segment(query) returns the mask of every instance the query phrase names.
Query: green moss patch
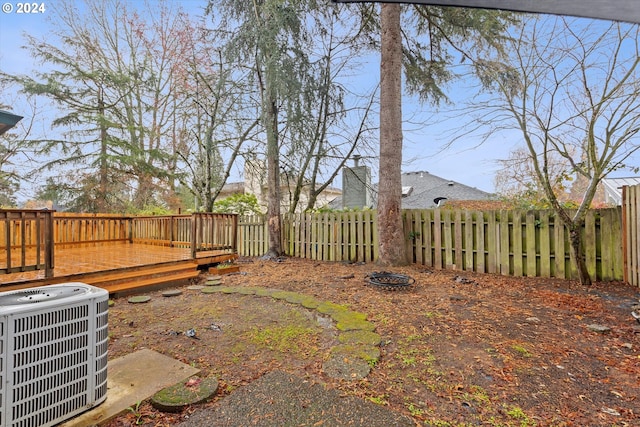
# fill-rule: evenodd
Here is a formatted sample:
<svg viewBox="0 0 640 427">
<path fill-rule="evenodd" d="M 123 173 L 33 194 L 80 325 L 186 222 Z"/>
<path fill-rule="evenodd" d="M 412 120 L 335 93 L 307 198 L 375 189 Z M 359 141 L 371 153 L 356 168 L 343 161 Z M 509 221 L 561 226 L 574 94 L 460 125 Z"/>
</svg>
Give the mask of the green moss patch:
<svg viewBox="0 0 640 427">
<path fill-rule="evenodd" d="M 369 363 L 376 363 L 380 357 L 380 351 L 378 347 L 371 345 L 340 344 L 331 349 L 331 353 L 332 357 L 348 357 L 361 359 Z"/>
<path fill-rule="evenodd" d="M 152 397 L 151 402 L 156 409 L 166 412 L 181 412 L 186 406 L 204 402 L 210 399 L 218 391 L 218 380 L 214 377 L 204 378 L 192 377 L 187 380 L 161 390 Z"/>
<path fill-rule="evenodd" d="M 357 380 L 367 377 L 371 368 L 380 358 L 379 346 L 382 337 L 374 331 L 376 326 L 367 320 L 366 314 L 350 310 L 347 306 L 319 300 L 314 297 L 290 291 L 257 287 L 209 287 L 208 293 L 220 292 L 227 294 L 236 293 L 263 296 L 298 304 L 309 309 L 315 309 L 320 313 L 331 317 L 340 333 L 338 339 L 342 343 L 331 350 L 331 355 L 323 364 L 324 371 L 333 378 Z M 317 341 L 318 331 L 305 325 L 304 319 L 287 319 L 286 325 L 252 329 L 244 334 L 252 344 L 283 353 L 315 354 L 318 350 Z"/>
<path fill-rule="evenodd" d="M 291 322 L 291 324 L 280 326 L 254 328 L 246 333 L 245 337 L 254 344 L 276 351 L 283 353 L 298 353 L 306 355 L 315 354 L 318 348 L 318 331 L 298 323 Z"/>
<path fill-rule="evenodd" d="M 330 315 L 335 322 L 351 321 L 355 320 L 366 321 L 367 316 L 363 313 L 353 311 L 345 309 L 346 310 L 339 310 L 332 313 Z"/>
<path fill-rule="evenodd" d="M 279 290 L 281 291 L 274 291 L 271 293 L 271 297 L 277 299 L 285 300 L 289 302 L 295 303 L 296 301 L 300 299 L 300 294 L 294 292 L 288 291 L 283 291 Z"/>
<path fill-rule="evenodd" d="M 323 363 L 323 369 L 326 374 L 333 378 L 349 380 L 360 380 L 366 378 L 371 370 L 371 365 L 362 359 L 350 356 L 335 355 Z"/>
<path fill-rule="evenodd" d="M 361 345 L 378 346 L 381 342 L 381 336 L 375 332 L 364 330 L 354 330 L 350 331 L 346 331 L 342 333 L 338 336 L 339 341 L 344 344 Z"/>
<path fill-rule="evenodd" d="M 363 331 L 375 331 L 375 326 L 373 323 L 363 320 L 355 318 L 356 319 L 345 319 L 341 321 L 337 322 L 336 326 L 338 330 L 343 331 L 362 330 Z"/>
<path fill-rule="evenodd" d="M 314 297 L 312 296 L 307 296 L 305 295 L 303 299 L 300 302 L 301 305 L 306 308 L 310 309 L 314 309 L 318 307 L 322 302 Z"/>
<path fill-rule="evenodd" d="M 276 292 L 278 291 L 273 289 L 267 288 L 261 288 L 257 290 L 256 295 L 260 296 L 271 297 L 274 292 Z"/>
<path fill-rule="evenodd" d="M 251 287 L 241 287 L 237 288 L 237 293 L 245 295 L 256 295 L 257 291 L 257 288 Z"/>
<path fill-rule="evenodd" d="M 201 289 L 201 292 L 206 294 L 219 293 L 233 293 L 228 291 L 228 290 L 232 288 L 225 287 L 213 286 L 205 286 L 205 287 Z"/>
<path fill-rule="evenodd" d="M 338 313 L 348 311 L 348 308 L 345 306 L 325 301 L 320 304 L 317 308 L 317 310 L 321 313 L 329 315 L 333 317 L 333 313 Z"/>
</svg>

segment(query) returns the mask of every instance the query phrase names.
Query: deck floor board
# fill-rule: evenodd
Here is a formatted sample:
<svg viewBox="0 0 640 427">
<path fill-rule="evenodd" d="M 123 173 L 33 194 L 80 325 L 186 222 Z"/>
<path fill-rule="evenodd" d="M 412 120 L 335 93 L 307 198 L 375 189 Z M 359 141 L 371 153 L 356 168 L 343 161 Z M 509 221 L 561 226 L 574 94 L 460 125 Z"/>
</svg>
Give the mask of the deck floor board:
<svg viewBox="0 0 640 427">
<path fill-rule="evenodd" d="M 58 279 L 74 275 L 93 273 L 104 271 L 123 269 L 173 262 L 191 260 L 191 250 L 187 248 L 181 248 L 122 242 L 116 243 L 104 243 L 92 245 L 79 245 L 75 247 L 55 247 L 55 266 L 52 279 Z M 0 275 L 0 285 L 4 285 L 45 279 L 45 275 L 43 270 Z M 199 257 L 208 257 L 225 254 L 224 251 L 199 253 Z"/>
</svg>

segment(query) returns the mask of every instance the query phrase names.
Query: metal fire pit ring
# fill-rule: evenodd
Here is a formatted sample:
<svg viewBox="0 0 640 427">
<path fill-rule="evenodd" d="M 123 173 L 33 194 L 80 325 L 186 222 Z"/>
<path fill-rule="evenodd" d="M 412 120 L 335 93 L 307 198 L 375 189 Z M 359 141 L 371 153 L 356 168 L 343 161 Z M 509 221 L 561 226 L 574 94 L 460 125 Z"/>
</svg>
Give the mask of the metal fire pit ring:
<svg viewBox="0 0 640 427">
<path fill-rule="evenodd" d="M 371 285 L 381 289 L 390 290 L 398 290 L 409 289 L 415 282 L 416 280 L 407 275 L 382 271 L 383 272 L 374 272 L 366 276 L 367 282 Z"/>
</svg>

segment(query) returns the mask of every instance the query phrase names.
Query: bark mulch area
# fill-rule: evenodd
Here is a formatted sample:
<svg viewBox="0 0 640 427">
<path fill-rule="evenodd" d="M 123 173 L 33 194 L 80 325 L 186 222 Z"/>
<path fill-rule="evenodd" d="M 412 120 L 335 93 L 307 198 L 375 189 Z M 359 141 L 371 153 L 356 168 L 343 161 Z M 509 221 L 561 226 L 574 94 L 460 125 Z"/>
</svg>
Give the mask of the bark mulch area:
<svg viewBox="0 0 640 427">
<path fill-rule="evenodd" d="M 159 412 L 145 401 L 109 423 L 110 427 L 134 425 L 161 426 L 178 424 L 201 412 L 225 405 L 222 400 L 269 373 L 282 371 L 314 384 L 318 383 L 343 397 L 362 399 L 413 419 L 418 426 L 640 426 L 640 325 L 631 315 L 632 307 L 640 301 L 640 289 L 619 283 L 598 283 L 586 288 L 574 282 L 551 279 L 530 279 L 434 270 L 415 265 L 391 270 L 411 276 L 417 282 L 407 290 L 388 291 L 367 284 L 364 277 L 381 268 L 370 264 L 329 263 L 287 258 L 276 260 L 240 259 L 241 273 L 223 277 L 222 286 L 250 288 L 247 293 L 206 292 L 185 286 L 179 296 L 163 297 L 161 291 L 146 292 L 152 298 L 147 304 L 129 304 L 126 297 L 116 299 L 109 318 L 111 359 L 145 347 L 198 367 L 203 377 L 215 376 L 219 382 L 218 395 L 208 403 L 192 406 L 177 414 Z M 277 289 L 303 294 L 365 314 L 381 337 L 380 356 L 365 379 L 336 379 L 325 372 L 323 365 L 341 341 L 334 321 L 316 310 L 271 297 L 255 295 L 255 288 Z"/>
</svg>

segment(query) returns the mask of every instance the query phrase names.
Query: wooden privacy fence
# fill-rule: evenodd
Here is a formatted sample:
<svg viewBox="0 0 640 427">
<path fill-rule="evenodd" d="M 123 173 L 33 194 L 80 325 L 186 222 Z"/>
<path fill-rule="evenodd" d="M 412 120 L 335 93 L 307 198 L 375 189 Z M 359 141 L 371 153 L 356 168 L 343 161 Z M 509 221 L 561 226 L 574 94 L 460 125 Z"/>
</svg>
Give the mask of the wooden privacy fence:
<svg viewBox="0 0 640 427">
<path fill-rule="evenodd" d="M 436 209 L 432 210 L 403 210 L 404 231 L 408 257 L 410 262 L 440 269 L 451 269 L 516 276 L 574 278 L 567 231 L 552 211 L 474 211 Z M 283 247 L 287 255 L 318 260 L 368 262 L 377 260 L 378 242 L 376 212 L 371 211 L 338 213 L 296 214 L 283 216 Z M 621 210 L 616 208 L 589 211 L 583 232 L 587 268 L 594 279 L 607 281 L 623 279 Z M 263 217 L 243 217 L 239 224 L 239 254 L 246 256 L 263 255 L 268 249 L 266 226 Z"/>
<path fill-rule="evenodd" d="M 259 215 L 239 216 L 238 237 L 238 254 L 245 256 L 261 256 L 267 253 L 269 249 L 268 232 L 266 225 L 266 217 Z"/>
<path fill-rule="evenodd" d="M 622 189 L 622 219 L 624 232 L 623 237 L 624 275 L 624 280 L 629 283 L 635 286 L 640 286 L 640 188 L 639 184 L 634 186 L 624 186 Z"/>
<path fill-rule="evenodd" d="M 484 211 L 442 210 L 404 210 L 404 227 L 407 238 L 407 250 L 412 262 L 432 267 L 516 276 L 571 278 L 576 276 L 570 253 L 569 232 L 552 211 L 524 211 L 516 210 Z M 597 280 L 609 281 L 622 279 L 621 217 L 619 208 L 589 210 L 582 233 L 587 267 L 591 277 Z"/>
<path fill-rule="evenodd" d="M 372 262 L 378 258 L 377 224 L 375 211 L 361 211 L 359 212 L 337 213 L 333 212 L 315 214 L 307 213 L 283 215 L 282 240 L 282 245 L 287 255 L 303 258 L 328 261 L 341 261 L 350 260 L 362 262 Z M 244 216 L 239 218 L 238 245 L 238 254 L 245 256 L 260 256 L 265 254 L 269 249 L 268 233 L 265 216 Z"/>
</svg>

